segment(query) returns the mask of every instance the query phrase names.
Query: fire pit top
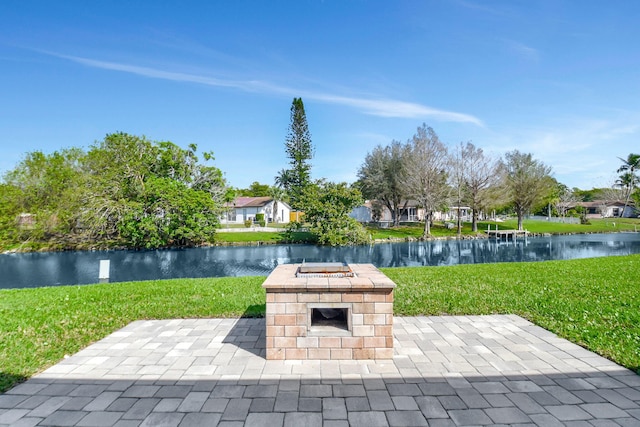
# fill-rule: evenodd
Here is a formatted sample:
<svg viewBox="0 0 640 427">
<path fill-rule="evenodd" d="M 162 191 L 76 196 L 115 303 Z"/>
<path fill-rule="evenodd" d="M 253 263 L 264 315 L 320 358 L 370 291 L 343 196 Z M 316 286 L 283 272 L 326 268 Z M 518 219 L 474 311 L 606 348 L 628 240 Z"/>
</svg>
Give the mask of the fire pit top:
<svg viewBox="0 0 640 427">
<path fill-rule="evenodd" d="M 355 275 L 349 266 L 345 263 L 336 262 L 318 263 L 303 263 L 298 269 L 296 273 L 296 277 L 313 277 L 317 278 L 330 277 L 354 277 Z"/>
<path fill-rule="evenodd" d="M 307 263 L 303 264 L 285 264 L 277 266 L 266 279 L 262 286 L 269 292 L 277 291 L 288 292 L 295 292 L 302 290 L 351 291 L 355 289 L 391 289 L 396 287 L 393 281 L 386 276 L 371 264 L 316 263 Z M 333 270 L 327 271 L 327 265 L 334 269 L 347 269 L 347 271 L 337 271 Z"/>
</svg>

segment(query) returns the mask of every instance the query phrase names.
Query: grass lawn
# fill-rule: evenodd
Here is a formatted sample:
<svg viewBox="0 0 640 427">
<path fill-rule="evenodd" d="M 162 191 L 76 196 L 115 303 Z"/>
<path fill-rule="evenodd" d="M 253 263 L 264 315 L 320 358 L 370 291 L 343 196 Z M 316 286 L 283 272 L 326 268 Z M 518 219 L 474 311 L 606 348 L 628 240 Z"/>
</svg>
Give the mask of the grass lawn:
<svg viewBox="0 0 640 427">
<path fill-rule="evenodd" d="M 283 232 L 274 232 L 252 231 L 250 232 L 216 232 L 216 242 L 221 243 L 248 243 L 252 242 L 273 243 L 301 243 L 312 242 L 314 239 L 310 232 L 294 232 L 292 240 L 287 240 L 287 235 Z"/>
<path fill-rule="evenodd" d="M 396 315 L 486 314 L 503 313 L 519 314 L 535 323 L 636 371 L 640 370 L 640 296 L 636 279 L 640 276 L 640 255 L 549 262 L 464 265 L 446 267 L 388 268 L 382 271 L 396 282 L 394 310 Z M 261 287 L 264 277 L 185 279 L 10 290 L 0 290 L 0 392 L 25 379 L 135 320 L 152 319 L 258 316 L 264 315 L 265 294 Z"/>
<path fill-rule="evenodd" d="M 606 219 L 592 219 L 590 224 L 567 224 L 536 220 L 523 220 L 523 228 L 533 233 L 565 234 L 570 233 L 596 233 L 630 231 L 640 231 L 640 218 L 608 218 Z M 374 239 L 403 239 L 408 237 L 415 238 L 421 237 L 424 229 L 424 224 L 418 223 L 414 224 L 388 228 L 366 227 Z M 510 219 L 504 222 L 482 221 L 478 222 L 478 233 L 483 235 L 489 226 L 493 230 L 497 227 L 502 230 L 517 229 L 517 219 Z M 443 223 L 435 222 L 431 229 L 431 234 L 435 237 L 457 237 L 457 228 L 447 229 Z M 462 229 L 462 235 L 473 235 L 470 223 L 464 223 Z"/>
</svg>

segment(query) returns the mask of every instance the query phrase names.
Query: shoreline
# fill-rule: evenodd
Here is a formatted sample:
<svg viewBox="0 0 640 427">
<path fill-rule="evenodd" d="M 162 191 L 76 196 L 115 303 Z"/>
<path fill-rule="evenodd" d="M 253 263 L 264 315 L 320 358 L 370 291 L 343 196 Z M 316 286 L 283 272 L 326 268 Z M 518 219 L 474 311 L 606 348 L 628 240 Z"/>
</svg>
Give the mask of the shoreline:
<svg viewBox="0 0 640 427">
<path fill-rule="evenodd" d="M 149 249 L 141 248 L 137 249 L 133 248 L 116 247 L 108 248 L 71 248 L 57 249 L 45 248 L 38 250 L 26 250 L 12 249 L 1 252 L 0 255 L 39 253 L 56 252 L 87 252 L 110 251 L 146 251 L 169 250 L 198 248 L 215 247 L 236 247 L 255 246 L 278 245 L 315 245 L 314 243 L 308 242 L 284 242 L 262 241 L 250 241 L 246 242 L 217 242 L 195 246 L 186 247 L 176 246 L 153 248 Z M 422 242 L 452 240 L 472 240 L 497 239 L 481 232 L 474 235 L 434 236 L 425 239 L 421 238 L 409 237 L 373 239 L 369 245 L 390 243 L 413 242 Z M 547 232 L 542 233 L 526 232 L 526 237 L 547 237 L 557 235 L 578 235 L 601 234 L 636 233 L 640 232 L 628 230 L 614 231 L 556 232 L 553 233 Z"/>
</svg>

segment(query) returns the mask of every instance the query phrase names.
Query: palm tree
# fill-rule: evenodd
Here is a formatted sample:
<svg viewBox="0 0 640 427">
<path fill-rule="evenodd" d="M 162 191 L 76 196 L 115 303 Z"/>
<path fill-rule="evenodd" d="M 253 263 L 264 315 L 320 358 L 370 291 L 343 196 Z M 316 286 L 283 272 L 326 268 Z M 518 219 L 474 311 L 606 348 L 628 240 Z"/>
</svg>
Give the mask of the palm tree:
<svg viewBox="0 0 640 427">
<path fill-rule="evenodd" d="M 622 173 L 618 179 L 617 184 L 626 190 L 625 204 L 623 209 L 620 214 L 620 217 L 622 217 L 629 203 L 631 196 L 634 192 L 635 186 L 640 180 L 636 173 L 640 168 L 640 154 L 629 153 L 627 159 L 619 158 L 623 163 L 617 171 L 618 173 Z"/>
<path fill-rule="evenodd" d="M 269 188 L 269 195 L 274 201 L 273 212 L 273 216 L 274 222 L 278 223 L 278 201 L 282 201 L 285 196 L 285 190 L 276 185 Z"/>
</svg>

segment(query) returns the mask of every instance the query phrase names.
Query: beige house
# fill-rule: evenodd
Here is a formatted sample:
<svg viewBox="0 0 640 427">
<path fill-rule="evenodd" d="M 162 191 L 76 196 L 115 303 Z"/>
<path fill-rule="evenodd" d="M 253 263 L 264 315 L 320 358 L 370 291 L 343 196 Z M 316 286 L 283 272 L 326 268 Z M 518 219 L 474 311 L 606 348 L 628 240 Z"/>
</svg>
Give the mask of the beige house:
<svg viewBox="0 0 640 427">
<path fill-rule="evenodd" d="M 610 201 L 597 200 L 589 202 L 580 202 L 575 205 L 578 206 L 583 206 L 586 210 L 586 218 L 613 218 L 621 216 L 627 218 L 639 216 L 633 203 L 625 207 L 625 203 L 621 201 Z M 624 213 L 620 215 L 622 211 Z"/>
<path fill-rule="evenodd" d="M 392 222 L 392 214 L 390 210 L 381 203 L 374 201 L 366 201 L 364 205 L 356 208 L 351 212 L 350 216 L 361 222 L 369 222 L 373 221 L 375 205 L 381 208 L 379 222 L 384 223 L 388 223 Z M 400 212 L 400 222 L 413 222 L 424 221 L 425 213 L 423 208 L 418 205 L 417 201 L 413 200 L 409 200 Z M 433 212 L 433 220 L 438 221 L 452 221 L 456 220 L 459 212 L 463 221 L 471 221 L 471 216 L 472 212 L 470 207 L 460 207 L 452 206 L 445 212 Z"/>
</svg>

